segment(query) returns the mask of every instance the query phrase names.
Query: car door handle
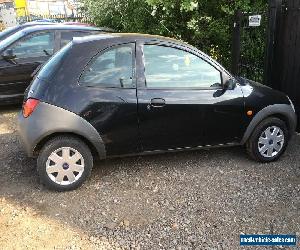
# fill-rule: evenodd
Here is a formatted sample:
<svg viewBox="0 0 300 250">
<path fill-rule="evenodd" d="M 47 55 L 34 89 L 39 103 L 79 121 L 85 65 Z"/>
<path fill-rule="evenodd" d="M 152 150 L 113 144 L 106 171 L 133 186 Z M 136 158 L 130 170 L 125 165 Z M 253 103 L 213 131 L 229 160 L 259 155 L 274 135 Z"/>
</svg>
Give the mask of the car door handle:
<svg viewBox="0 0 300 250">
<path fill-rule="evenodd" d="M 166 103 L 164 99 L 162 98 L 155 98 L 151 99 L 151 104 L 150 102 L 151 107 L 158 108 L 164 107 Z"/>
</svg>

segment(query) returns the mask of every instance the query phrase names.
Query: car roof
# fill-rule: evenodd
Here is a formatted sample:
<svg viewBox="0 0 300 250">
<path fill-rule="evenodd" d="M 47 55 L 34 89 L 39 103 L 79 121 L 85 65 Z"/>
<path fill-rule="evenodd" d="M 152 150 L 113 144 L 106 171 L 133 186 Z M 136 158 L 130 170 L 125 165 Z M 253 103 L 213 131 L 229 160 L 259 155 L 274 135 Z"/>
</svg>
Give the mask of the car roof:
<svg viewBox="0 0 300 250">
<path fill-rule="evenodd" d="M 39 25 L 43 26 L 41 25 L 55 25 L 56 23 L 47 22 L 43 22 L 31 21 L 32 22 L 27 22 L 20 25 L 20 26 L 27 27 Z"/>
<path fill-rule="evenodd" d="M 179 44 L 186 46 L 192 47 L 192 46 L 180 40 L 175 39 L 173 38 L 156 35 L 145 34 L 137 33 L 108 33 L 106 34 L 101 34 L 93 35 L 82 37 L 77 37 L 73 39 L 74 43 L 75 43 L 96 42 L 100 40 L 115 40 L 122 41 L 122 40 L 126 41 L 130 40 L 134 41 L 137 40 L 158 41 L 162 41 Z"/>
<path fill-rule="evenodd" d="M 111 30 L 107 28 L 101 28 L 88 26 L 78 25 L 69 25 L 61 24 L 43 25 L 37 25 L 39 24 L 32 26 L 26 28 L 22 30 L 25 33 L 30 33 L 38 31 L 53 30 L 72 30 L 77 31 L 75 30 L 86 31 L 98 31 L 111 32 Z"/>
</svg>

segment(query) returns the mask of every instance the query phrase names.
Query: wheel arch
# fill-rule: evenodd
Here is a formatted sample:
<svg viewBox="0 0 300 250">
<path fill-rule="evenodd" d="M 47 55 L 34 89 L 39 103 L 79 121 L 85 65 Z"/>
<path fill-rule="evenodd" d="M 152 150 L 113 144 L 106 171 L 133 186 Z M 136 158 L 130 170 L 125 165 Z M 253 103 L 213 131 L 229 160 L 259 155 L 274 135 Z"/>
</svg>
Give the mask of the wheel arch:
<svg viewBox="0 0 300 250">
<path fill-rule="evenodd" d="M 70 136 L 79 139 L 85 143 L 91 151 L 92 155 L 97 157 L 100 158 L 99 153 L 96 147 L 92 142 L 82 135 L 81 135 L 77 133 L 64 131 L 59 131 L 61 132 L 55 132 L 48 135 L 41 139 L 36 145 L 33 150 L 33 155 L 36 156 L 37 156 L 40 151 L 45 144 L 52 139 L 56 137 L 63 136 Z"/>
<path fill-rule="evenodd" d="M 290 105 L 284 104 L 275 104 L 266 107 L 261 110 L 255 115 L 250 123 L 247 128 L 241 141 L 241 145 L 245 144 L 258 124 L 264 120 L 270 117 L 275 117 L 280 119 L 286 123 L 289 132 L 289 136 L 291 136 L 295 132 L 297 120 L 296 115 L 293 109 Z"/>
<path fill-rule="evenodd" d="M 24 118 L 21 112 L 18 117 L 18 128 L 21 140 L 23 143 L 28 156 L 31 157 L 35 155 L 45 142 L 57 135 L 71 135 L 81 139 L 87 144 L 93 153 L 96 151 L 100 159 L 106 159 L 106 152 L 105 145 L 99 132 L 89 122 L 78 115 L 62 108 L 46 103 L 40 102 L 35 111 L 28 118 Z"/>
</svg>

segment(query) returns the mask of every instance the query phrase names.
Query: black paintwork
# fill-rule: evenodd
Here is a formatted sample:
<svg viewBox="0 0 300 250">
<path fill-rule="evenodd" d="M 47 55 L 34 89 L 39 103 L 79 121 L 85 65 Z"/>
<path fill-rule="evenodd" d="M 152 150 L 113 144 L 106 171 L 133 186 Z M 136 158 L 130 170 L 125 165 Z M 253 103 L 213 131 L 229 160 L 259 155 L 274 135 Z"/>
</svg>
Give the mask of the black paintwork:
<svg viewBox="0 0 300 250">
<path fill-rule="evenodd" d="M 24 92 L 32 80 L 32 75 L 37 68 L 48 60 L 51 56 L 46 54 L 39 57 L 32 57 L 29 53 L 27 58 L 11 60 L 5 60 L 2 55 L 12 46 L 19 41 L 29 36 L 33 36 L 41 32 L 50 32 L 54 34 L 54 53 L 58 51 L 65 44 L 61 44 L 61 32 L 74 32 L 77 36 L 81 31 L 83 35 L 87 35 L 96 34 L 104 31 L 103 29 L 91 27 L 71 25 L 36 25 L 34 26 L 22 29 L 6 39 L 11 39 L 14 41 L 8 42 L 5 40 L 0 43 L 0 104 L 13 103 L 22 103 Z M 14 40 L 14 36 L 19 38 Z"/>
<path fill-rule="evenodd" d="M 290 105 L 288 98 L 282 93 L 245 79 L 237 79 L 237 85 L 232 89 L 226 89 L 224 85 L 225 81 L 233 77 L 224 68 L 204 54 L 193 47 L 184 43 L 171 39 L 155 36 L 132 34 L 119 34 L 109 35 L 104 35 L 82 38 L 76 38 L 60 62 L 60 66 L 44 79 L 41 73 L 36 78 L 28 92 L 26 97 L 37 98 L 44 102 L 57 106 L 75 113 L 83 118 L 93 125 L 101 136 L 105 145 L 107 156 L 130 154 L 158 150 L 185 148 L 194 148 L 200 146 L 233 143 L 239 143 L 242 139 L 244 134 L 254 115 L 265 107 L 275 104 L 285 104 Z M 166 46 L 176 47 L 193 53 L 209 62 L 221 72 L 223 80 L 223 87 L 206 89 L 147 89 L 145 82 L 143 56 L 143 47 L 144 43 L 164 44 Z M 128 88 L 113 88 L 85 87 L 80 85 L 78 80 L 88 62 L 99 52 L 111 46 L 125 43 L 136 43 L 134 83 L 136 87 Z M 249 110 L 253 110 L 253 116 L 249 117 L 245 114 Z M 154 106 L 163 103 L 162 108 Z"/>
</svg>

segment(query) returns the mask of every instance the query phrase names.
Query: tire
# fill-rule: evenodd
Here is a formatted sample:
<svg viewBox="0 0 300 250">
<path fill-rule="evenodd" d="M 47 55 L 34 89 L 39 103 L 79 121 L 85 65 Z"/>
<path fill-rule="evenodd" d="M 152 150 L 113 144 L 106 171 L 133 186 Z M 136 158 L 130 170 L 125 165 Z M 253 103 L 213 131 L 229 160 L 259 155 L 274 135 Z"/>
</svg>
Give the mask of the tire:
<svg viewBox="0 0 300 250">
<path fill-rule="evenodd" d="M 44 145 L 39 154 L 37 161 L 37 170 L 41 183 L 51 190 L 62 191 L 68 191 L 73 190 L 81 186 L 86 179 L 90 177 L 91 172 L 93 165 L 93 158 L 89 148 L 82 140 L 69 136 L 59 136 L 50 140 Z"/>
<path fill-rule="evenodd" d="M 270 162 L 278 160 L 285 151 L 288 143 L 289 137 L 288 130 L 285 122 L 279 119 L 274 117 L 270 117 L 262 121 L 254 130 L 251 135 L 246 144 L 246 148 L 249 155 L 255 160 L 261 162 Z M 275 130 L 276 127 L 280 130 Z M 278 131 L 277 135 L 274 134 Z"/>
</svg>

